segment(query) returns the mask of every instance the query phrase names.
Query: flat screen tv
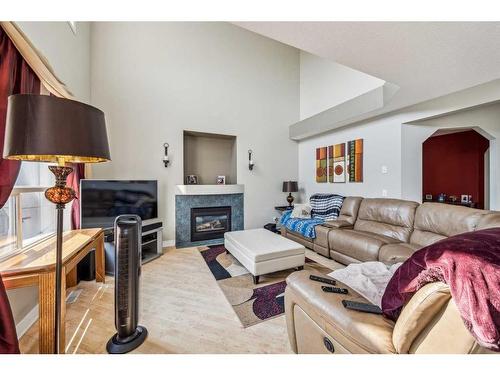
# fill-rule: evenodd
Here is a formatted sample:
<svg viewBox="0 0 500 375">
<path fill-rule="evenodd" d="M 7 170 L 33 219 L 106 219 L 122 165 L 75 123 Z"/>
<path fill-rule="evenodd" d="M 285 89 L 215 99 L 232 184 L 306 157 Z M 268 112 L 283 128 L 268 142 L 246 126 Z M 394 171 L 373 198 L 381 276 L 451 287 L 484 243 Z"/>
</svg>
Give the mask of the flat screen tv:
<svg viewBox="0 0 500 375">
<path fill-rule="evenodd" d="M 81 228 L 109 228 L 113 227 L 115 218 L 120 215 L 125 214 L 135 214 L 140 216 L 143 221 L 158 218 L 157 180 L 105 180 L 83 179 L 80 184 Z"/>
</svg>

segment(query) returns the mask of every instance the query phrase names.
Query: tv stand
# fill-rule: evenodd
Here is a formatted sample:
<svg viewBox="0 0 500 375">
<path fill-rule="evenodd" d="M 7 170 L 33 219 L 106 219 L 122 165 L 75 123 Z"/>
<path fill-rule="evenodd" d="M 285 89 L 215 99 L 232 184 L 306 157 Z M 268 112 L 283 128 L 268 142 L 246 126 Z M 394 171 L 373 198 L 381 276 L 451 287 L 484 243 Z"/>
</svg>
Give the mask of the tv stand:
<svg viewBox="0 0 500 375">
<path fill-rule="evenodd" d="M 161 256 L 163 251 L 162 246 L 162 233 L 163 229 L 161 219 L 150 219 L 142 222 L 142 233 L 141 231 L 142 240 L 141 263 L 145 264 Z M 105 238 L 105 270 L 107 275 L 114 275 L 115 257 L 114 232 L 114 228 L 104 228 Z"/>
</svg>

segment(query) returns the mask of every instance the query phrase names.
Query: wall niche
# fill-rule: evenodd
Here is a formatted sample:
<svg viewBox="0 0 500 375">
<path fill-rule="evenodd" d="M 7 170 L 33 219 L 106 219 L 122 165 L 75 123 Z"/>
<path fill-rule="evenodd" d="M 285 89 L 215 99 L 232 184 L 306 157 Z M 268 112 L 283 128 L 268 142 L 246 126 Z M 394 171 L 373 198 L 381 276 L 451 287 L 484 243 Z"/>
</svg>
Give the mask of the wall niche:
<svg viewBox="0 0 500 375">
<path fill-rule="evenodd" d="M 489 184 L 489 140 L 472 129 L 440 129 L 422 143 L 422 190 L 424 194 L 424 200 L 427 194 L 432 195 L 433 201 L 437 199 L 438 194 L 443 193 L 449 197 L 454 195 L 459 203 L 462 195 L 470 195 L 474 203 L 473 207 L 482 209 L 489 208 L 488 188 Z"/>
<path fill-rule="evenodd" d="M 187 183 L 187 175 L 196 175 L 198 180 L 198 184 L 211 185 L 216 183 L 218 176 L 225 176 L 226 179 L 225 184 L 237 184 L 236 141 L 236 136 L 192 131 L 184 131 L 183 135 L 184 143 L 184 183 Z"/>
</svg>

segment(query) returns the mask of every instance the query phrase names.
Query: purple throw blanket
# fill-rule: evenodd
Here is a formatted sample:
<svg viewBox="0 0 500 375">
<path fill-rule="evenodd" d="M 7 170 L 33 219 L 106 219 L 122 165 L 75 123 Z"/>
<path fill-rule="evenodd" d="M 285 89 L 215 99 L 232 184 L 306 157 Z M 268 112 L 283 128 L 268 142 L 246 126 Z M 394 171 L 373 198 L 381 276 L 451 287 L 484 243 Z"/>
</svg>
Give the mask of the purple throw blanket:
<svg viewBox="0 0 500 375">
<path fill-rule="evenodd" d="M 382 299 L 382 309 L 386 317 L 396 321 L 405 303 L 425 284 L 436 281 L 442 281 L 450 287 L 451 295 L 467 328 L 481 346 L 496 351 L 500 351 L 500 228 L 493 228 L 458 235 L 440 241 L 417 251 L 407 260 L 403 263 L 390 280 Z"/>
</svg>

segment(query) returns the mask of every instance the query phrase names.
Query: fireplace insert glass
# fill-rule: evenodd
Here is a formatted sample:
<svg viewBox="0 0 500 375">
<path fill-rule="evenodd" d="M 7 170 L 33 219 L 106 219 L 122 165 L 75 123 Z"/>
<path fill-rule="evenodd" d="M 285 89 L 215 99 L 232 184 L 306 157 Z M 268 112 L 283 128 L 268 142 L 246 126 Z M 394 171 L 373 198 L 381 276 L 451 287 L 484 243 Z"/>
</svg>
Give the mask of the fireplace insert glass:
<svg viewBox="0 0 500 375">
<path fill-rule="evenodd" d="M 191 211 L 191 242 L 222 238 L 224 237 L 224 233 L 231 230 L 231 207 L 214 207 L 192 208 Z"/>
</svg>

